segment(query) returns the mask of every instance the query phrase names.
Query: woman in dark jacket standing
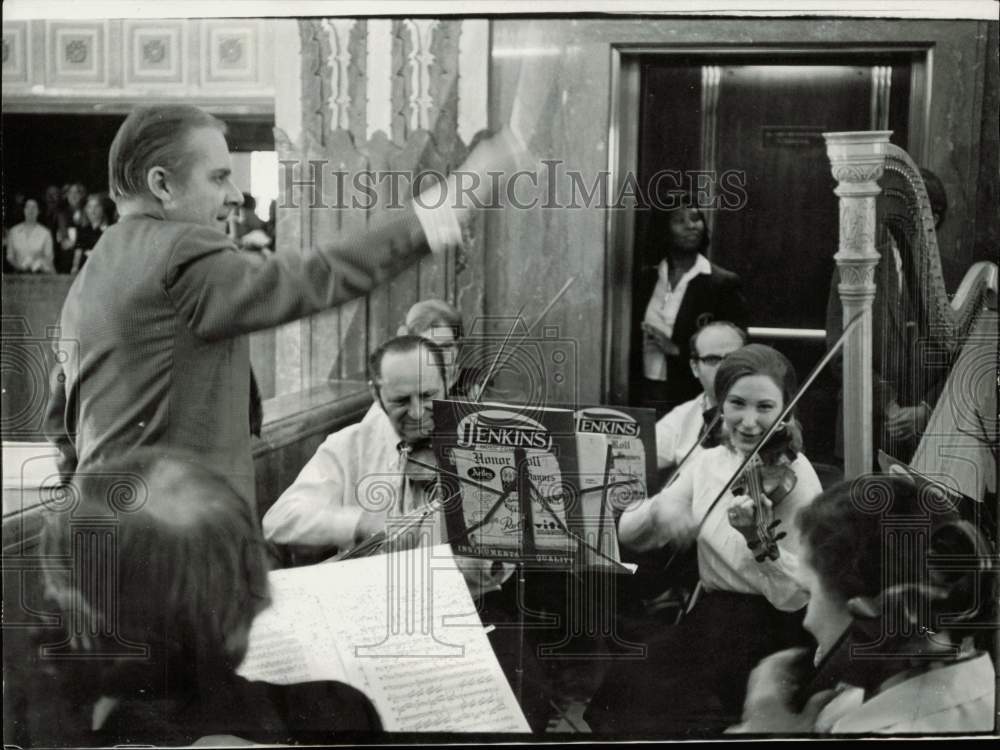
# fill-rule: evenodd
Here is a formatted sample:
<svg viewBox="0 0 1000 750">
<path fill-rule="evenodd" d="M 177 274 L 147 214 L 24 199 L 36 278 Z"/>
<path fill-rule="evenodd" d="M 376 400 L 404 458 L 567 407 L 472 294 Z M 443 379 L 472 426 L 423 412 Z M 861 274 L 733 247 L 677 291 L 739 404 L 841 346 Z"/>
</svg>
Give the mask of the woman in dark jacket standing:
<svg viewBox="0 0 1000 750">
<path fill-rule="evenodd" d="M 636 322 L 633 339 L 633 404 L 656 408 L 659 415 L 697 395 L 700 386 L 690 373 L 690 338 L 700 327 L 714 320 L 726 320 L 742 327 L 747 326 L 747 307 L 738 275 L 709 262 L 707 256 L 710 240 L 705 218 L 700 208 L 686 200 L 681 206 L 659 213 L 652 221 L 653 237 L 663 250 L 657 265 L 644 267 L 640 275 L 633 306 Z"/>
</svg>

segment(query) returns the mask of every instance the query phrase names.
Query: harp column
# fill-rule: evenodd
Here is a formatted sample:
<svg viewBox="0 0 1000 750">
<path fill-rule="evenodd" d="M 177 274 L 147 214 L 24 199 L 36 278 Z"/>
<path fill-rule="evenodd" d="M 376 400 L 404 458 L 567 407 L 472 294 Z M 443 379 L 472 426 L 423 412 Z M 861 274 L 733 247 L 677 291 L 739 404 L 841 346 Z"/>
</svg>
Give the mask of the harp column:
<svg viewBox="0 0 1000 750">
<path fill-rule="evenodd" d="M 880 256 L 875 247 L 876 229 L 876 198 L 881 191 L 877 181 L 882 175 L 890 131 L 824 133 L 833 176 L 837 183 L 834 193 L 839 197 L 839 246 L 835 255 L 840 281 L 838 289 L 842 303 L 844 326 L 860 312 L 865 316 L 843 345 L 843 393 L 845 478 L 852 478 L 871 471 L 874 450 L 873 433 L 873 397 L 872 312 L 875 290 L 874 273 Z"/>
</svg>

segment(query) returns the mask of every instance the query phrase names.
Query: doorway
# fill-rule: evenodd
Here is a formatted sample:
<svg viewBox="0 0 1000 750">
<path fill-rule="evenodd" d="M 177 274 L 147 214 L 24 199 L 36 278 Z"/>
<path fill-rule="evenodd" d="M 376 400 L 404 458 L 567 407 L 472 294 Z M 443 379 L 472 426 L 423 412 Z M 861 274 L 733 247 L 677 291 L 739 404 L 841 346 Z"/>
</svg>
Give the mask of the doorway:
<svg viewBox="0 0 1000 750">
<path fill-rule="evenodd" d="M 631 171 L 647 189 L 635 209 L 609 217 L 608 299 L 611 312 L 605 343 L 609 403 L 633 403 L 638 376 L 639 325 L 647 300 L 630 299 L 641 269 L 657 264 L 663 251 L 649 227 L 657 202 L 664 203 L 663 184 L 677 188 L 677 179 L 655 181 L 658 174 L 682 175 L 680 189 L 698 194 L 712 239 L 708 259 L 741 276 L 750 311 L 751 340 L 773 345 L 789 357 L 802 380 L 823 355 L 826 306 L 838 237 L 837 201 L 822 133 L 830 131 L 892 129 L 892 141 L 922 161 L 925 137 L 928 49 L 695 50 L 619 49 L 612 105 L 616 181 Z M 805 395 L 799 407 L 810 457 L 832 458 L 837 386 L 835 377 L 827 371 Z"/>
</svg>

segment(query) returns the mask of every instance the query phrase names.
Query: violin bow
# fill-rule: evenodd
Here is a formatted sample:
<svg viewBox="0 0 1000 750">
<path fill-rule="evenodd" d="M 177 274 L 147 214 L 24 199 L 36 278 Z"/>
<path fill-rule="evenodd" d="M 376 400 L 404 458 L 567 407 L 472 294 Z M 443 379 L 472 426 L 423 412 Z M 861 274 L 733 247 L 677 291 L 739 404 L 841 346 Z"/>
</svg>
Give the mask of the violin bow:
<svg viewBox="0 0 1000 750">
<path fill-rule="evenodd" d="M 524 308 L 523 304 L 515 320 L 500 346 L 489 369 L 481 382 L 479 390 L 474 400 L 475 403 L 480 403 L 483 392 L 495 372 L 506 347 L 516 327 Z M 517 342 L 519 346 L 531 333 L 544 318 L 575 280 L 575 276 L 571 276 L 567 280 L 538 316 L 534 322 L 525 332 Z"/>
</svg>

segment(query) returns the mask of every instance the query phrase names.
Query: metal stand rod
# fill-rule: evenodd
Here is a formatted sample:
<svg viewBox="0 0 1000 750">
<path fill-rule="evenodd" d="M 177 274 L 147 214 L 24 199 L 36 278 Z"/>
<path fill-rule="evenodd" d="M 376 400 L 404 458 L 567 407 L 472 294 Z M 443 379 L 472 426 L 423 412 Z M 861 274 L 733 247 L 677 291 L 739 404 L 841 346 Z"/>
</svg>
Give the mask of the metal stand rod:
<svg viewBox="0 0 1000 750">
<path fill-rule="evenodd" d="M 523 561 L 516 562 L 517 584 L 518 589 L 516 598 L 518 614 L 517 630 L 518 634 L 518 651 L 516 675 L 515 695 L 518 705 L 522 705 L 524 681 L 524 657 L 525 637 L 524 632 L 525 628 L 524 607 L 520 604 L 524 601 L 525 591 L 525 584 L 524 565 Z"/>
</svg>

